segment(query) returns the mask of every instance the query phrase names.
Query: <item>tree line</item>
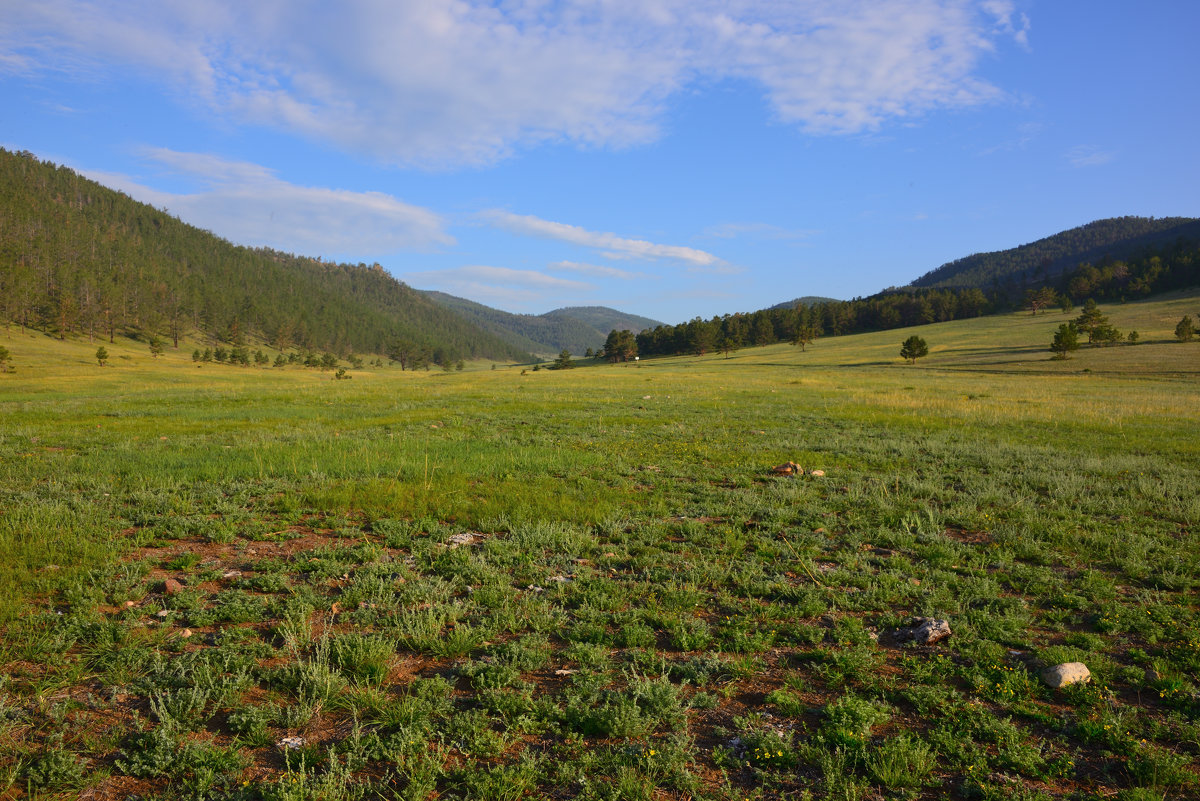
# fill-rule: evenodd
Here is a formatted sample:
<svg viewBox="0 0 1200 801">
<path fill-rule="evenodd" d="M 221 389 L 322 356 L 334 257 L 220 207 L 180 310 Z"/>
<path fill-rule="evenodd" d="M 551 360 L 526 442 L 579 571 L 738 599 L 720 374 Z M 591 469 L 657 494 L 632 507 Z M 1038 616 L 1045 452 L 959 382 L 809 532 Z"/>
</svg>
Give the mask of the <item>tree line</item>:
<svg viewBox="0 0 1200 801">
<path fill-rule="evenodd" d="M 1120 301 L 1200 285 L 1200 240 L 1180 236 L 1172 242 L 1147 246 L 1126 260 L 1105 259 L 1097 264 L 1082 263 L 1056 277 L 1023 289 L 1011 281 L 987 290 L 976 288 L 901 288 L 847 301 L 832 301 L 719 316 L 707 320 L 700 318 L 676 325 L 664 325 L 642 331 L 635 337 L 636 353 L 645 356 L 731 352 L 742 347 L 790 342 L 803 348 L 818 337 L 886 330 L 968 318 L 1014 310 L 1022 307 L 1036 311 L 1056 304 L 1067 310 L 1087 300 Z"/>
<path fill-rule="evenodd" d="M 895 290 L 849 301 L 832 301 L 719 316 L 706 320 L 698 317 L 675 326 L 663 325 L 642 331 L 635 336 L 636 353 L 645 356 L 690 354 L 701 355 L 712 352 L 729 353 L 743 347 L 789 342 L 803 348 L 819 337 L 883 330 L 980 316 L 999 310 L 1003 304 L 977 288 L 943 289 Z"/>
</svg>

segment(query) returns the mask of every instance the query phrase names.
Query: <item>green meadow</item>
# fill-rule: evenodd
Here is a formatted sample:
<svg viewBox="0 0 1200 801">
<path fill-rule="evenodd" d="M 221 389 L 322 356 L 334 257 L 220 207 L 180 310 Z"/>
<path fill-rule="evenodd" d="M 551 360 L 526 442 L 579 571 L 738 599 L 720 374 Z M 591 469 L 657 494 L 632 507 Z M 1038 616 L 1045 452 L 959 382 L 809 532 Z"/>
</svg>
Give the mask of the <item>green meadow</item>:
<svg viewBox="0 0 1200 801">
<path fill-rule="evenodd" d="M 14 370 L 0 375 L 0 794 L 11 798 L 450 799 L 1175 799 L 1200 795 L 1200 343 L 1175 341 L 1175 322 L 1200 311 L 1196 293 L 1103 308 L 1118 329 L 1139 331 L 1140 344 L 1081 349 L 1065 362 L 1049 359 L 1053 330 L 1073 315 L 1022 313 L 790 345 L 559 371 L 478 362 L 459 372 L 361 368 L 342 381 L 319 369 L 237 367 L 191 361 L 192 342 L 153 359 L 143 342 L 61 342 L 15 327 L 0 331 Z M 931 645 L 906 642 L 900 633 L 917 617 L 947 620 L 952 635 Z M 1054 689 L 1039 678 L 1043 667 L 1082 661 L 1091 680 Z M 900 342 L 918 332 L 931 352 L 912 366 L 899 359 Z M 825 475 L 777 475 L 771 468 L 788 461 Z"/>
</svg>

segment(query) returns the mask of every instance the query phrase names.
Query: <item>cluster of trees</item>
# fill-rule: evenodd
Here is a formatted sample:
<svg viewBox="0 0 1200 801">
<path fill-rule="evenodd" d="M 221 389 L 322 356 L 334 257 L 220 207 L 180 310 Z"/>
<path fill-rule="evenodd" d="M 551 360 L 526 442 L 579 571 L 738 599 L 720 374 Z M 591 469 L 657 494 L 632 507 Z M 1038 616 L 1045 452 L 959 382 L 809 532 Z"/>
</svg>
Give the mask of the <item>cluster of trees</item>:
<svg viewBox="0 0 1200 801">
<path fill-rule="evenodd" d="M 1056 359 L 1067 359 L 1069 353 L 1079 349 L 1079 335 L 1086 335 L 1088 344 L 1094 347 L 1101 346 L 1110 346 L 1125 341 L 1135 345 L 1139 340 L 1138 331 L 1132 331 L 1126 336 L 1112 325 L 1093 299 L 1089 299 L 1078 317 L 1061 325 L 1055 333 L 1050 348 Z"/>
<path fill-rule="evenodd" d="M 59 337 L 80 336 L 113 342 L 116 336 L 163 337 L 177 347 L 181 338 L 197 335 L 213 344 L 235 344 L 239 338 L 257 338 L 274 348 L 383 354 L 390 341 L 400 336 L 418 342 L 443 364 L 462 357 L 523 358 L 527 354 L 487 333 L 391 277 L 379 265 L 339 264 L 270 250 L 239 247 L 173 217 L 26 152 L 14 153 L 0 149 L 0 296 L 0 320 L 38 329 Z"/>
<path fill-rule="evenodd" d="M 1088 298 L 1111 301 L 1121 301 L 1193 286 L 1200 284 L 1200 241 L 1182 238 L 1170 244 L 1146 249 L 1142 254 L 1128 260 L 1105 260 L 1096 265 L 1084 263 L 1064 275 L 1057 287 L 1058 292 L 1078 302 Z"/>
<path fill-rule="evenodd" d="M 731 352 L 742 347 L 789 342 L 803 349 L 818 337 L 891 329 L 975 317 L 996 311 L 998 304 L 977 288 L 962 289 L 900 289 L 848 301 L 826 301 L 809 306 L 801 304 L 791 308 L 766 309 L 747 314 L 724 315 L 707 320 L 699 318 L 675 326 L 663 325 L 643 331 L 636 336 L 636 353 L 644 356 L 694 354 L 699 355 L 711 352 Z"/>
<path fill-rule="evenodd" d="M 637 357 L 640 351 L 640 335 L 636 337 L 633 333 L 627 330 L 619 330 L 613 329 L 607 337 L 601 353 L 601 357 L 612 363 L 628 361 Z"/>
</svg>

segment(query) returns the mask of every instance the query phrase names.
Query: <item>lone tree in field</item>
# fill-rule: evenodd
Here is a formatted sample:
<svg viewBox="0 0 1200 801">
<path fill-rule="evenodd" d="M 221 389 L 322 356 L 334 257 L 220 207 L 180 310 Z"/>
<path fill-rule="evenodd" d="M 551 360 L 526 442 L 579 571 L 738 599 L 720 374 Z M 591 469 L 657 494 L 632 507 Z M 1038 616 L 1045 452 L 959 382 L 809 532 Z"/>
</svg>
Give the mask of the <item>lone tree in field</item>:
<svg viewBox="0 0 1200 801">
<path fill-rule="evenodd" d="M 797 325 L 792 338 L 792 344 L 799 347 L 803 353 L 807 345 L 812 343 L 817 336 L 817 332 L 815 326 L 811 324 Z"/>
<path fill-rule="evenodd" d="M 96 350 L 95 356 L 100 366 L 104 366 L 109 358 L 109 354 L 105 347 L 101 346 Z"/>
<path fill-rule="evenodd" d="M 1175 336 L 1182 342 L 1188 342 L 1196 335 L 1196 329 L 1190 316 L 1186 314 L 1179 322 L 1175 328 Z"/>
<path fill-rule="evenodd" d="M 0 345 L 0 372 L 7 372 L 9 368 L 8 363 L 11 358 L 11 352 L 5 347 Z"/>
<path fill-rule="evenodd" d="M 1053 359 L 1064 360 L 1069 358 L 1068 353 L 1079 349 L 1078 332 L 1073 322 L 1068 322 L 1060 325 L 1053 338 L 1050 349 L 1054 354 Z"/>
<path fill-rule="evenodd" d="M 564 348 L 560 353 L 556 360 L 548 369 L 557 370 L 574 368 L 570 351 Z"/>
<path fill-rule="evenodd" d="M 164 350 L 164 345 L 161 339 L 156 336 L 151 336 L 148 343 L 150 352 L 155 359 L 162 354 Z"/>
<path fill-rule="evenodd" d="M 924 339 L 916 335 L 913 335 L 903 342 L 900 354 L 904 359 L 908 360 L 910 364 L 915 364 L 917 359 L 928 355 L 928 346 Z"/>
</svg>

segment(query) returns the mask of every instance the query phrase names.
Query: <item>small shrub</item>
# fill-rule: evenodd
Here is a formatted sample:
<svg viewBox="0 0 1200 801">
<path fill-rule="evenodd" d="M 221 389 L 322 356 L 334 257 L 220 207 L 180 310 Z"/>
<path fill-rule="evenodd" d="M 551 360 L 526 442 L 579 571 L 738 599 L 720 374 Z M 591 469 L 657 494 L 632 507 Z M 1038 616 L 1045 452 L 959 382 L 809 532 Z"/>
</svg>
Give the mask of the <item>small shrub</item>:
<svg viewBox="0 0 1200 801">
<path fill-rule="evenodd" d="M 847 693 L 825 707 L 826 720 L 824 728 L 835 742 L 855 748 L 862 748 L 874 727 L 889 720 L 891 715 L 887 708 L 876 702 Z"/>
<path fill-rule="evenodd" d="M 906 735 L 899 735 L 885 740 L 875 748 L 870 749 L 865 759 L 866 768 L 874 779 L 890 789 L 902 787 L 920 787 L 936 765 L 937 756 L 931 747 L 919 738 Z"/>
<path fill-rule="evenodd" d="M 39 756 L 25 769 L 24 778 L 29 785 L 36 788 L 61 789 L 75 787 L 81 784 L 85 775 L 86 763 L 75 754 L 62 748 L 59 742 Z"/>
</svg>

